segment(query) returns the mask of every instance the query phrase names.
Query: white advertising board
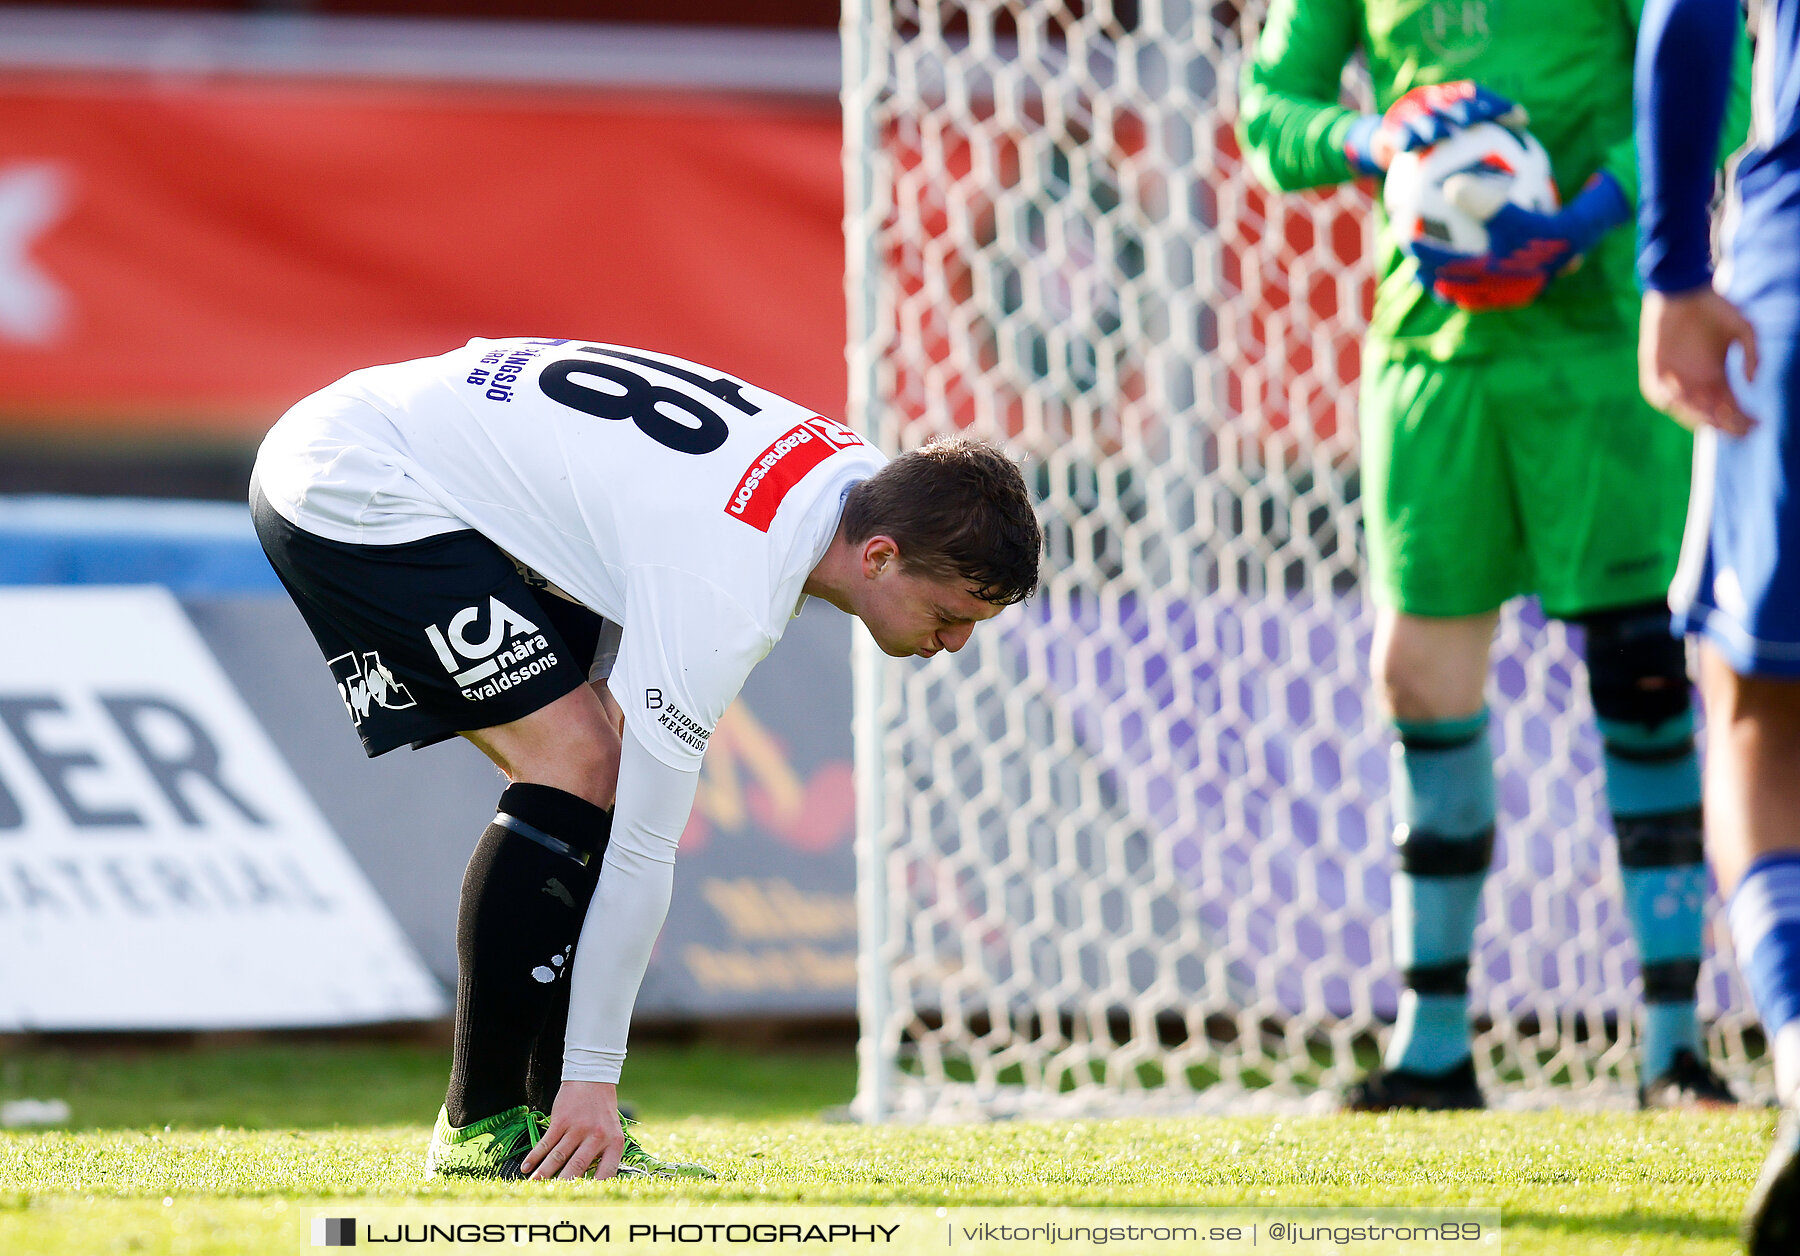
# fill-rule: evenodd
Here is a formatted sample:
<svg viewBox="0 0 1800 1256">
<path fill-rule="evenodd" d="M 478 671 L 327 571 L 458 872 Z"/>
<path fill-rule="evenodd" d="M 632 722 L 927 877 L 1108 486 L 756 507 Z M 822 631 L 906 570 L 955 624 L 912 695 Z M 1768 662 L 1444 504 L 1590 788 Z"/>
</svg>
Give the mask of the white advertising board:
<svg viewBox="0 0 1800 1256">
<path fill-rule="evenodd" d="M 436 1017 L 446 1013 L 444 995 L 170 594 L 156 587 L 0 588 L 0 1030 L 211 1029 L 346 1024 Z"/>
</svg>

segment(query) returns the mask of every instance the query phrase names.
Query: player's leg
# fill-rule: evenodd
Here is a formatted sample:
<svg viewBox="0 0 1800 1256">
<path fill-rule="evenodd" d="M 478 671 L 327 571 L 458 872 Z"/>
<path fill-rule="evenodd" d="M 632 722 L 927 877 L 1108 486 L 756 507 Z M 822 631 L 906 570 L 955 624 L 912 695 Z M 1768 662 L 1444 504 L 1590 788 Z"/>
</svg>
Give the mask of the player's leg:
<svg viewBox="0 0 1800 1256">
<path fill-rule="evenodd" d="M 1712 644 L 1702 645 L 1702 687 L 1709 723 L 1706 793 L 1710 853 L 1728 909 L 1736 958 L 1770 1043 L 1783 1119 L 1746 1212 L 1746 1241 L 1751 1256 L 1800 1251 L 1800 771 L 1800 680 L 1740 675 Z"/>
<path fill-rule="evenodd" d="M 1784 1117 L 1745 1215 L 1745 1240 L 1751 1256 L 1800 1251 L 1800 772 L 1800 554 L 1800 424 L 1800 310 L 1776 298 L 1745 310 L 1756 329 L 1761 362 L 1753 382 L 1734 369 L 1733 392 L 1757 426 L 1741 439 L 1702 433 L 1695 457 L 1695 503 L 1682 567 L 1670 594 L 1678 628 L 1702 635 L 1701 678 L 1708 719 L 1706 798 L 1708 852 L 1726 900 L 1735 956 L 1771 1044 Z"/>
<path fill-rule="evenodd" d="M 1739 675 L 1715 646 L 1702 645 L 1702 686 L 1710 722 L 1706 790 L 1710 853 L 1729 906 L 1728 915 L 1738 964 L 1768 1037 L 1784 1117 L 1746 1213 L 1746 1241 L 1752 1256 L 1800 1251 L 1800 771 L 1800 680 Z"/>
<path fill-rule="evenodd" d="M 1800 738 L 1800 678 L 1740 676 L 1714 646 L 1701 645 L 1702 685 L 1711 724 L 1706 795 L 1712 838 L 1709 852 L 1722 892 L 1729 897 L 1757 861 L 1768 858 L 1800 858 Z M 1800 1095 L 1800 1049 L 1790 1055 L 1780 1090 Z M 1791 996 L 1800 1012 L 1800 989 Z M 1753 957 L 1739 952 L 1740 963 Z"/>
<path fill-rule="evenodd" d="M 1404 983 L 1395 1026 L 1384 1056 L 1386 1077 L 1365 1082 L 1358 1106 L 1479 1106 L 1481 1099 L 1474 1083 L 1468 1015 L 1469 959 L 1482 888 L 1492 855 L 1496 811 L 1492 754 L 1483 691 L 1496 614 L 1434 619 L 1380 611 L 1374 656 L 1375 679 L 1397 734 L 1392 755 L 1394 842 L 1398 866 L 1393 878 L 1392 927 L 1396 961 Z"/>
<path fill-rule="evenodd" d="M 1672 633 L 1664 598 L 1679 555 L 1692 463 L 1692 440 L 1682 428 L 1651 410 L 1636 393 L 1634 346 L 1619 338 L 1554 355 L 1516 383 L 1508 449 L 1523 482 L 1537 486 L 1521 515 L 1534 581 L 1548 614 L 1583 625 L 1589 686 L 1602 739 L 1605 792 L 1616 836 L 1626 913 L 1638 950 L 1646 997 L 1638 1068 L 1640 1101 L 1651 1107 L 1734 1103 L 1730 1090 L 1707 1065 L 1696 1000 L 1708 882 L 1701 844 L 1699 766 L 1693 742 L 1693 712 L 1684 648 Z"/>
<path fill-rule="evenodd" d="M 430 1173 L 510 1176 L 542 1132 L 542 1120 L 559 1084 L 572 955 L 595 891 L 611 828 L 620 746 L 616 707 L 609 707 L 603 685 L 577 684 L 514 721 L 461 734 L 495 762 L 510 782 L 466 869 L 458 915 L 458 986 L 451 1080 L 428 1162 Z M 572 659 L 588 660 L 594 653 L 602 622 L 590 613 L 545 593 L 537 595 L 533 615 L 556 633 Z"/>
<path fill-rule="evenodd" d="M 595 890 L 610 831 L 617 762 L 616 736 L 588 685 L 581 685 L 515 722 L 464 734 L 500 766 L 510 780 L 467 865 L 457 914 L 458 986 L 451 1076 L 427 1161 L 428 1174 L 511 1177 L 544 1130 L 544 1117 L 535 1099 L 554 1096 L 554 1085 L 543 1078 L 541 1057 L 553 1053 L 560 1076 L 561 1038 L 573 952 Z"/>
<path fill-rule="evenodd" d="M 1707 804 L 1711 826 L 1711 854 L 1723 893 L 1731 898 L 1730 920 L 1737 959 L 1771 1039 L 1778 1095 L 1788 1104 L 1800 1099 L 1800 771 L 1800 679 L 1740 676 L 1712 645 L 1702 646 L 1702 677 L 1710 724 Z"/>
<path fill-rule="evenodd" d="M 566 979 L 556 983 L 554 997 L 538 1035 L 531 1048 L 526 1071 L 526 1103 L 533 1111 L 548 1114 L 553 1110 L 557 1093 L 560 1089 L 570 1002 L 570 981 Z"/>
<path fill-rule="evenodd" d="M 368 754 L 433 743 L 468 728 L 512 780 L 470 861 L 459 919 L 458 1029 L 452 1081 L 429 1163 L 445 1171 L 494 1175 L 522 1157 L 536 1136 L 525 1104 L 527 1060 L 581 925 L 610 827 L 609 804 L 617 760 L 617 735 L 585 681 L 590 648 L 573 649 L 509 560 L 482 537 L 462 530 L 400 545 L 366 546 L 331 541 L 296 529 L 253 494 L 253 517 L 267 554 L 321 644 Z"/>
<path fill-rule="evenodd" d="M 1736 1099 L 1707 1065 L 1696 1003 L 1709 881 L 1703 853 L 1700 778 L 1685 647 L 1672 633 L 1667 605 L 1657 602 L 1583 617 L 1589 684 L 1603 746 L 1606 795 L 1617 841 L 1626 912 L 1639 953 L 1646 1002 L 1639 1068 L 1641 1106 L 1653 1107 L 1730 1104 Z"/>
<path fill-rule="evenodd" d="M 1366 362 L 1363 407 L 1364 492 L 1370 587 L 1379 607 L 1372 663 L 1379 702 L 1396 732 L 1391 782 L 1397 865 L 1393 874 L 1391 931 L 1404 986 L 1383 1065 L 1344 1096 L 1351 1109 L 1480 1107 L 1470 1049 L 1468 982 L 1472 938 L 1494 837 L 1495 793 L 1484 693 L 1496 608 L 1516 589 L 1519 563 L 1509 497 L 1482 404 L 1480 369 L 1457 364 L 1379 361 Z"/>
<path fill-rule="evenodd" d="M 491 757 L 512 781 L 468 868 L 458 920 L 459 981 L 452 1079 L 429 1167 L 437 1172 L 492 1176 L 515 1176 L 519 1162 L 544 1133 L 541 1121 L 560 1089 L 571 963 L 599 879 L 610 833 L 622 735 L 622 714 L 603 683 L 584 685 L 508 725 L 462 734 Z M 638 1176 L 711 1178 L 713 1173 L 702 1166 L 664 1160 L 647 1152 L 628 1128 L 619 1173 Z M 582 642 L 576 653 L 592 655 L 592 635 L 563 621 L 564 636 Z"/>
<path fill-rule="evenodd" d="M 548 1113 L 552 1110 L 561 1082 L 571 983 L 565 965 L 553 986 L 551 1005 L 531 1051 L 526 1074 L 526 1103 L 535 1111 Z M 592 688 L 600 701 L 608 721 L 622 738 L 623 715 L 604 680 L 593 682 Z M 575 635 L 565 627 L 565 637 Z"/>
<path fill-rule="evenodd" d="M 569 962 L 594 891 L 610 828 L 618 758 L 617 735 L 590 686 L 581 685 L 515 722 L 463 734 L 499 766 L 510 781 L 467 866 L 458 913 L 458 984 L 452 1076 L 444 1105 L 449 1125 L 459 1128 L 528 1103 L 528 1073 L 539 1036 L 565 992 Z"/>
</svg>

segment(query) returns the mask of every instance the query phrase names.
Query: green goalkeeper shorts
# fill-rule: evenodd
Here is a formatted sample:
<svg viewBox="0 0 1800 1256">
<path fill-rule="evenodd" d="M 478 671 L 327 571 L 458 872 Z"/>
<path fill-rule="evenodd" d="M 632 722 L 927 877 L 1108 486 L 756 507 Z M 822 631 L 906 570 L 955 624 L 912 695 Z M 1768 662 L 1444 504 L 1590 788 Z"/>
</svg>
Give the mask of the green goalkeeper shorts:
<svg viewBox="0 0 1800 1256">
<path fill-rule="evenodd" d="M 1647 405 L 1637 391 L 1635 354 L 1629 345 L 1607 346 L 1603 352 L 1569 356 L 1566 350 L 1529 362 L 1513 359 L 1451 362 L 1365 353 L 1361 411 L 1362 484 L 1370 586 L 1377 603 L 1416 616 L 1462 616 L 1490 611 L 1517 594 L 1537 593 L 1547 614 L 1559 618 L 1665 598 L 1677 561 L 1687 502 L 1692 445 L 1689 433 Z"/>
</svg>

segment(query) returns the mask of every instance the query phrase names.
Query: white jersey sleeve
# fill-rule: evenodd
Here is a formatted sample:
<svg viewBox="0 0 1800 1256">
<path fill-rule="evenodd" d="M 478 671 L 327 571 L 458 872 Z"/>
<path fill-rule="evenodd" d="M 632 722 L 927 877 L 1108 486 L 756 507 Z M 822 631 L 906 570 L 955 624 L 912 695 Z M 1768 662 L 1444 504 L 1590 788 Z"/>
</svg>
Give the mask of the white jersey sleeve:
<svg viewBox="0 0 1800 1256">
<path fill-rule="evenodd" d="M 775 644 L 749 611 L 718 586 L 693 573 L 667 568 L 638 568 L 627 576 L 626 613 L 618 654 L 608 684 L 624 713 L 627 727 L 654 757 L 671 768 L 697 772 L 712 732 L 751 671 Z"/>
</svg>

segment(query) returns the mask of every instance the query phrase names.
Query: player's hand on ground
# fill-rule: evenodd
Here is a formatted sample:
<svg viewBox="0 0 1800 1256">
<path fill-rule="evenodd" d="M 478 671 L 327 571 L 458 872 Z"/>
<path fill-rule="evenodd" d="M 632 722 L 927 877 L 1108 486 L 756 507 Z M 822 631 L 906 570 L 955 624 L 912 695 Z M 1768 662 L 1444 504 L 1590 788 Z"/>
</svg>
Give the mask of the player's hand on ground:
<svg viewBox="0 0 1800 1256">
<path fill-rule="evenodd" d="M 1522 129 L 1528 121 L 1524 107 L 1469 80 L 1416 87 L 1398 99 L 1384 114 L 1363 116 L 1355 122 L 1345 140 L 1345 152 L 1358 174 L 1377 174 L 1385 170 L 1398 153 L 1429 146 L 1460 130 L 1489 120 Z"/>
<path fill-rule="evenodd" d="M 603 1179 L 615 1176 L 625 1147 L 624 1134 L 618 1110 L 616 1086 L 609 1083 L 564 1081 L 559 1088 L 546 1133 L 521 1164 L 523 1173 L 535 1179 L 559 1178 L 572 1180 L 582 1177 L 590 1165 L 596 1165 L 594 1177 Z"/>
<path fill-rule="evenodd" d="M 1730 348 L 1735 344 L 1742 350 L 1744 377 L 1753 380 L 1758 362 L 1754 329 L 1733 304 L 1708 285 L 1678 295 L 1648 291 L 1643 298 L 1639 350 L 1640 385 L 1646 399 L 1690 428 L 1708 424 L 1734 437 L 1747 434 L 1756 423 L 1737 404 L 1726 368 Z"/>
</svg>

